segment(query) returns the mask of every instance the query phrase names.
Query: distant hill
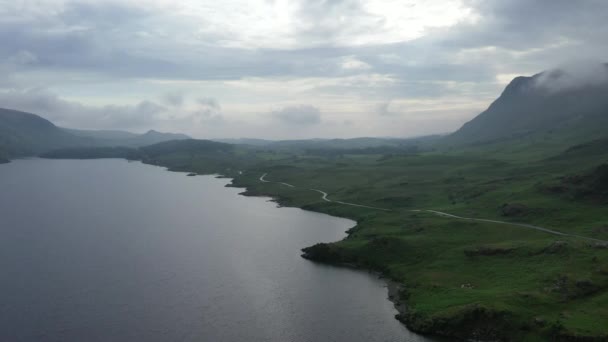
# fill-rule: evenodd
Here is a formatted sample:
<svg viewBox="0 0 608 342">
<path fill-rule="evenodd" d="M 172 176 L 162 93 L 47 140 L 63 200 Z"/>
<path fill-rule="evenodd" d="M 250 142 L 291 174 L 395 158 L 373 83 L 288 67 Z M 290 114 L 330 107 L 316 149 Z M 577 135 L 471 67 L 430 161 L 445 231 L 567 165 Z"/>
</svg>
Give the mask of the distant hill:
<svg viewBox="0 0 608 342">
<path fill-rule="evenodd" d="M 298 150 L 321 149 L 341 149 L 345 150 L 374 148 L 385 147 L 409 147 L 420 143 L 427 142 L 439 139 L 442 136 L 436 135 L 426 136 L 410 138 L 370 137 L 365 137 L 342 139 L 311 139 L 289 140 L 270 140 L 245 138 L 237 139 L 216 139 L 215 141 L 234 144 L 240 144 L 277 150 Z"/>
<path fill-rule="evenodd" d="M 192 138 L 184 134 L 166 133 L 151 130 L 143 134 L 138 134 L 130 132 L 117 130 L 82 130 L 63 128 L 67 132 L 77 136 L 90 138 L 94 140 L 97 145 L 102 146 L 118 146 L 137 147 L 149 145 L 172 140 L 179 140 L 190 139 Z"/>
<path fill-rule="evenodd" d="M 184 134 L 170 133 L 166 133 L 160 132 L 153 130 L 147 132 L 138 136 L 123 140 L 124 146 L 129 146 L 134 147 L 145 146 L 173 140 L 187 140 L 192 138 Z"/>
<path fill-rule="evenodd" d="M 361 138 L 339 139 L 322 139 L 300 140 L 293 140 L 277 141 L 268 146 L 276 148 L 294 148 L 309 149 L 313 148 L 334 149 L 356 149 L 367 148 L 384 147 L 389 146 L 394 147 L 410 145 L 418 140 L 416 139 L 384 138 L 368 137 L 359 137 Z"/>
<path fill-rule="evenodd" d="M 156 157 L 162 155 L 173 153 L 192 154 L 196 155 L 201 154 L 209 155 L 212 154 L 218 154 L 233 153 L 235 149 L 234 145 L 207 140 L 188 139 L 186 140 L 173 140 L 146 146 L 139 148 L 149 157 Z"/>
<path fill-rule="evenodd" d="M 62 128 L 67 132 L 76 136 L 92 138 L 103 141 L 109 141 L 122 140 L 134 138 L 138 136 L 138 134 L 130 132 L 117 130 L 82 130 L 78 129 Z"/>
<path fill-rule="evenodd" d="M 80 130 L 57 127 L 51 122 L 35 114 L 8 109 L 0 108 L 0 162 L 5 162 L 12 158 L 30 156 L 35 156 L 56 150 L 79 148 L 106 147 L 139 147 L 172 140 L 191 139 L 186 135 L 182 134 L 164 133 L 151 130 L 143 134 L 137 134 L 123 131 L 103 130 L 98 131 L 92 130 Z"/>
<path fill-rule="evenodd" d="M 263 139 L 249 138 L 224 138 L 222 139 L 213 139 L 213 141 L 231 144 L 245 145 L 256 146 L 267 146 L 275 142 L 276 141 Z"/>
<path fill-rule="evenodd" d="M 182 140 L 172 140 L 136 148 L 120 146 L 116 147 L 75 147 L 59 149 L 41 154 L 41 157 L 53 159 L 90 159 L 113 158 L 122 158 L 134 160 L 140 159 L 153 161 L 157 158 L 170 156 L 170 158 L 175 156 L 192 158 L 197 157 L 215 157 L 220 156 L 225 157 L 234 153 L 236 145 L 215 142 L 207 140 L 184 139 Z"/>
<path fill-rule="evenodd" d="M 237 145 L 229 144 L 206 140 L 201 140 L 190 139 L 186 140 L 173 140 L 139 148 L 141 160 L 145 163 L 166 166 L 171 170 L 176 171 L 190 171 L 194 168 L 203 173 L 222 173 L 224 174 L 233 173 L 245 163 L 248 158 L 243 154 L 237 155 Z"/>
<path fill-rule="evenodd" d="M 136 160 L 142 157 L 138 149 L 127 147 L 122 147 L 73 147 L 54 150 L 40 154 L 40 157 L 51 159 L 92 159 L 115 158 L 121 158 L 131 160 Z"/>
<path fill-rule="evenodd" d="M 457 131 L 444 139 L 447 143 L 459 145 L 470 145 L 491 143 L 525 137 L 537 134 L 558 134 L 573 142 L 584 141 L 608 135 L 606 131 L 608 124 L 608 65 L 603 65 L 598 69 L 593 81 L 587 81 L 570 71 L 555 70 L 538 74 L 531 77 L 517 77 L 509 84 L 498 99 L 492 103 L 488 109 L 464 125 Z"/>
<path fill-rule="evenodd" d="M 72 146 L 89 146 L 93 144 L 93 139 L 73 135 L 56 126 L 48 120 L 34 114 L 22 112 L 14 110 L 0 108 L 0 156 L 4 155 L 6 159 L 18 157 L 34 155 L 55 149 L 64 148 Z"/>
</svg>

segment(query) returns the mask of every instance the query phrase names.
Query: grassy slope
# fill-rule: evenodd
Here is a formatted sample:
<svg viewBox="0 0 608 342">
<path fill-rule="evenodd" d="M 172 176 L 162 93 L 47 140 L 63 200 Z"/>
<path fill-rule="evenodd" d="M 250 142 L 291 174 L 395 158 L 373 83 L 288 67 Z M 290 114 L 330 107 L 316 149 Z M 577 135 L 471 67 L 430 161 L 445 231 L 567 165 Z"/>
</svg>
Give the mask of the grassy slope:
<svg viewBox="0 0 608 342">
<path fill-rule="evenodd" d="M 608 251 L 587 240 L 556 236 L 515 226 L 454 220 L 410 211 L 414 209 L 434 209 L 464 216 L 537 224 L 561 231 L 608 240 L 608 215 L 604 204 L 576 199 L 567 194 L 554 194 L 543 191 L 545 186 L 559 183 L 562 176 L 587 172 L 608 159 L 608 151 L 584 156 L 567 155 L 549 159 L 543 157 L 532 159 L 532 155 L 541 156 L 540 151 L 521 151 L 502 155 L 481 151 L 389 157 L 373 156 L 351 156 L 331 159 L 291 156 L 282 159 L 265 161 L 235 180 L 235 184 L 247 186 L 252 194 L 261 193 L 280 197 L 282 203 L 355 219 L 360 223 L 347 239 L 328 246 L 332 252 L 326 262 L 347 262 L 378 270 L 407 285 L 410 314 L 402 317 L 414 330 L 464 337 L 475 335 L 491 338 L 536 340 L 560 336 L 587 336 L 606 337 L 608 330 Z M 307 187 L 326 190 L 332 199 L 393 209 L 389 213 L 324 202 Z M 525 205 L 530 210 L 514 217 L 503 217 L 500 208 L 505 202 Z M 270 180 L 290 183 L 300 188 L 294 189 L 271 183 L 260 183 L 257 178 L 266 171 Z M 477 250 L 498 251 L 495 255 L 476 254 Z"/>
</svg>

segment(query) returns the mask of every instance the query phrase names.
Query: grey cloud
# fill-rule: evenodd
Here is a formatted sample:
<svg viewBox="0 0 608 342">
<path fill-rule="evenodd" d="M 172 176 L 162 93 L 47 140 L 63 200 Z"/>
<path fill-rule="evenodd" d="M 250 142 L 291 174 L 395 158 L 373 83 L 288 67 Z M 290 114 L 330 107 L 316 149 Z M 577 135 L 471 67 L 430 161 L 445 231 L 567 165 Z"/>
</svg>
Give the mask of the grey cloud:
<svg viewBox="0 0 608 342">
<path fill-rule="evenodd" d="M 326 42 L 339 42 L 347 36 L 359 33 L 364 33 L 379 27 L 384 23 L 382 18 L 374 16 L 366 11 L 363 7 L 361 1 L 355 0 L 300 0 L 298 3 L 299 7 L 296 17 L 299 18 L 299 22 L 296 26 L 296 35 L 305 41 L 313 42 L 317 41 L 323 45 L 331 45 Z"/>
<path fill-rule="evenodd" d="M 396 112 L 392 111 L 390 108 L 391 102 L 389 101 L 377 105 L 377 106 L 376 112 L 381 116 L 392 116 L 396 114 Z"/>
<path fill-rule="evenodd" d="M 214 44 L 220 41 L 206 41 L 204 45 L 197 47 L 182 44 L 166 37 L 143 39 L 138 34 L 149 31 L 151 27 L 166 24 L 159 19 L 160 13 L 114 2 L 100 4 L 73 2 L 68 2 L 66 8 L 57 14 L 51 9 L 46 20 L 35 20 L 25 15 L 21 20 L 6 21 L 0 20 L 0 57 L 12 56 L 19 51 L 27 51 L 39 58 L 37 67 L 43 70 L 72 70 L 92 72 L 128 77 L 194 79 L 237 79 L 243 77 L 292 76 L 331 76 L 345 73 L 336 61 L 353 54 L 349 49 L 327 47 L 323 48 L 283 50 L 263 49 L 254 50 L 222 47 Z M 355 3 L 351 1 L 334 2 L 324 1 L 309 2 L 304 1 L 301 10 L 311 23 L 315 23 L 314 16 L 323 13 L 329 23 L 335 21 L 335 16 L 343 10 L 348 11 L 344 15 L 355 20 Z M 303 39 L 317 29 L 302 28 L 299 39 Z M 345 23 L 335 26 L 340 30 L 353 26 Z M 324 10 L 325 5 L 333 8 L 329 12 Z M 182 27 L 187 31 L 194 27 Z"/>
<path fill-rule="evenodd" d="M 480 16 L 480 20 L 472 24 L 462 24 L 455 28 L 451 28 L 438 30 L 442 37 L 441 42 L 446 45 L 461 48 L 466 48 L 482 46 L 499 46 L 514 49 L 523 49 L 531 47 L 539 47 L 548 42 L 568 38 L 579 39 L 583 37 L 591 37 L 590 32 L 605 32 L 608 27 L 605 22 L 605 14 L 608 9 L 608 3 L 601 0 L 583 0 L 579 1 L 559 0 L 540 0 L 536 1 L 518 0 L 505 1 L 493 0 L 489 1 L 475 0 L 468 0 L 468 4 L 473 7 Z"/>
<path fill-rule="evenodd" d="M 30 89 L 22 91 L 15 90 L 6 92 L 0 92 L 0 101 L 3 107 L 11 108 L 39 114 L 59 125 L 63 125 L 78 128 L 130 129 L 143 129 L 154 126 L 158 121 L 157 115 L 164 112 L 168 109 L 151 101 L 143 101 L 134 106 L 124 105 L 111 105 L 99 107 L 86 106 L 78 102 L 65 100 L 50 92 L 43 89 Z"/>
<path fill-rule="evenodd" d="M 141 39 L 137 33 L 163 23 L 154 21 L 162 14 L 154 10 L 114 2 L 98 4 L 69 2 L 65 10 L 43 21 L 25 20 L 0 22 L 0 55 L 11 56 L 20 51 L 27 51 L 38 58 L 38 68 L 55 69 L 74 69 L 110 74 L 122 77 L 197 79 L 235 79 L 243 77 L 302 76 L 338 77 L 348 73 L 362 73 L 361 69 L 346 70 L 337 62 L 350 56 L 370 65 L 373 72 L 391 74 L 410 81 L 447 79 L 462 81 L 491 81 L 499 65 L 503 68 L 513 64 L 525 65 L 527 69 L 540 68 L 548 60 L 543 57 L 520 57 L 500 56 L 470 63 L 453 60 L 453 56 L 461 50 L 492 46 L 519 51 L 535 48 L 544 49 L 547 45 L 561 41 L 579 42 L 595 46 L 597 55 L 608 52 L 603 40 L 608 31 L 604 15 L 608 10 L 608 2 L 596 0 L 571 1 L 561 0 L 544 0 L 531 2 L 526 0 L 490 1 L 468 0 L 468 4 L 476 9 L 481 19 L 476 23 L 463 23 L 448 29 L 437 29 L 417 40 L 403 43 L 372 46 L 344 47 L 326 43 L 315 48 L 282 50 L 264 49 L 252 50 L 214 46 L 213 38 L 197 49 L 166 38 L 149 40 Z M 382 25 L 382 20 L 366 13 L 360 1 L 349 0 L 333 1 L 324 0 L 302 1 L 298 2 L 300 23 L 296 24 L 294 36 L 297 41 L 307 42 L 316 37 L 331 37 L 325 41 L 337 41 L 343 37 L 374 29 Z M 403 63 L 390 63 L 380 55 L 396 55 Z"/>
<path fill-rule="evenodd" d="M 197 124 L 217 125 L 226 122 L 222 114 L 216 111 L 205 108 L 194 111 L 188 119 L 189 120 Z"/>
<path fill-rule="evenodd" d="M 225 122 L 217 101 L 213 100 L 214 105 L 200 105 L 195 108 L 186 110 L 182 109 L 169 108 L 149 100 L 145 100 L 133 105 L 122 105 L 88 106 L 76 101 L 69 101 L 61 98 L 55 94 L 43 89 L 0 91 L 0 101 L 2 107 L 31 112 L 42 116 L 60 126 L 72 128 L 93 129 L 112 129 L 141 131 L 146 131 L 150 129 L 172 129 L 180 131 L 192 131 L 193 127 L 200 125 L 217 125 Z"/>
<path fill-rule="evenodd" d="M 216 110 L 220 110 L 222 108 L 221 107 L 217 100 L 213 98 L 202 97 L 197 100 L 197 101 L 200 105 L 208 107 Z"/>
<path fill-rule="evenodd" d="M 152 15 L 152 11 L 144 7 L 139 7 L 127 4 L 129 2 L 111 1 L 106 1 L 97 3 L 87 2 L 68 2 L 66 6 L 58 16 L 63 22 L 75 25 L 90 25 L 89 29 L 110 29 L 114 28 L 118 25 L 128 24 L 146 17 Z"/>
<path fill-rule="evenodd" d="M 216 124 L 220 124 L 224 122 L 224 118 L 221 111 L 221 107 L 217 100 L 213 98 L 204 98 L 204 97 L 197 100 L 199 106 L 192 114 L 192 120 L 197 123 Z"/>
<path fill-rule="evenodd" d="M 298 21 L 293 28 L 295 45 L 292 49 L 245 49 L 221 46 L 222 35 L 202 32 L 197 42 L 197 30 L 188 23 L 172 22 L 159 9 L 117 2 L 76 2 L 67 0 L 65 8 L 55 9 L 41 2 L 38 15 L 30 15 L 14 5 L 14 12 L 4 12 L 0 18 L 0 84 L 2 105 L 46 113 L 66 124 L 95 128 L 123 127 L 141 127 L 170 118 L 185 123 L 220 122 L 223 118 L 220 105 L 213 99 L 195 99 L 197 107 L 189 112 L 183 108 L 184 99 L 177 94 L 168 94 L 159 104 L 152 102 L 138 106 L 116 106 L 94 107 L 68 101 L 44 91 L 11 91 L 16 79 L 29 88 L 37 86 L 35 74 L 72 72 L 76 75 L 93 75 L 117 79 L 225 80 L 253 77 L 303 77 L 346 78 L 352 75 L 389 75 L 395 82 L 378 85 L 371 81 L 320 84 L 303 94 L 307 96 L 325 94 L 380 103 L 388 99 L 435 98 L 459 96 L 475 99 L 495 98 L 503 87 L 496 80 L 496 74 L 527 73 L 538 72 L 582 55 L 589 58 L 605 58 L 608 54 L 605 38 L 608 34 L 608 23 L 605 19 L 608 3 L 603 0 L 509 0 L 464 0 L 480 15 L 476 23 L 463 22 L 448 28 L 433 29 L 419 39 L 399 43 L 356 46 L 344 46 L 341 42 L 350 37 L 383 26 L 382 19 L 369 14 L 358 0 L 299 0 Z M 282 123 L 313 124 L 321 122 L 320 110 L 311 106 L 295 106 L 277 110 L 271 114 Z M 342 68 L 344 59 L 351 58 L 367 64 L 369 68 Z M 192 31 L 193 41 L 174 39 L 173 33 Z M 385 107 L 371 108 L 379 113 L 391 114 L 388 101 Z M 156 32 L 167 29 L 166 35 Z M 48 6 L 47 15 L 41 15 Z"/>
<path fill-rule="evenodd" d="M 372 64 L 377 72 L 395 73 L 408 80 L 435 80 L 439 79 L 478 82 L 491 81 L 497 73 L 504 72 L 541 71 L 555 66 L 573 58 L 588 57 L 604 58 L 608 53 L 608 46 L 603 42 L 608 34 L 608 23 L 605 19 L 605 13 L 608 13 L 608 2 L 596 0 L 570 1 L 564 0 L 548 0 L 532 1 L 522 0 L 504 1 L 494 0 L 490 1 L 472 0 L 467 2 L 479 15 L 479 20 L 474 23 L 463 22 L 453 27 L 431 30 L 428 35 L 409 42 L 374 47 L 371 51 L 364 49 L 358 53 L 369 53 L 366 62 Z M 458 54 L 467 50 L 471 50 L 469 58 L 455 59 Z"/>
<path fill-rule="evenodd" d="M 14 58 L 25 51 L 31 56 L 35 56 L 34 70 L 73 70 L 112 74 L 123 77 L 158 74 L 166 76 L 178 69 L 173 63 L 148 55 L 137 53 L 135 48 L 139 43 L 135 31 L 138 23 L 147 16 L 146 12 L 116 3 L 97 4 L 76 2 L 67 2 L 67 8 L 62 11 L 50 7 L 48 16 L 43 18 L 18 11 L 13 12 L 14 19 L 0 18 L 0 58 Z"/>
<path fill-rule="evenodd" d="M 29 51 L 25 50 L 21 50 L 16 53 L 8 58 L 7 63 L 21 66 L 32 65 L 38 62 L 38 57 Z"/>
<path fill-rule="evenodd" d="M 321 123 L 321 113 L 319 109 L 313 106 L 309 105 L 298 105 L 296 106 L 288 106 L 278 110 L 271 112 L 272 116 L 284 123 L 292 125 L 313 125 Z"/>
<path fill-rule="evenodd" d="M 175 107 L 180 107 L 183 105 L 184 101 L 184 96 L 182 93 L 176 92 L 170 92 L 172 93 L 168 93 L 163 96 L 163 102 L 167 104 L 168 105 Z"/>
</svg>

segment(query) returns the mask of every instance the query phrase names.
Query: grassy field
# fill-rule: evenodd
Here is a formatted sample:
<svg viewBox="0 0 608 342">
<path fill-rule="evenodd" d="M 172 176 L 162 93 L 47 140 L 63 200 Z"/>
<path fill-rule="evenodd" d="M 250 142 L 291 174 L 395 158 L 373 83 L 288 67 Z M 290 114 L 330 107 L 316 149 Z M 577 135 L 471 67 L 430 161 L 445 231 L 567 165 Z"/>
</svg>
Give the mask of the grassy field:
<svg viewBox="0 0 608 342">
<path fill-rule="evenodd" d="M 283 204 L 355 219 L 359 223 L 346 240 L 330 244 L 320 244 L 305 250 L 307 257 L 320 262 L 353 264 L 378 271 L 406 285 L 403 298 L 410 309 L 399 317 L 412 329 L 420 332 L 464 338 L 479 338 L 505 340 L 608 339 L 608 244 L 590 239 L 559 236 L 511 225 L 453 219 L 413 210 L 432 209 L 462 216 L 532 224 L 562 232 L 608 241 L 608 221 L 606 175 L 599 166 L 608 162 L 608 149 L 584 146 L 577 154 L 551 150 L 544 152 L 512 149 L 508 155 L 495 154 L 488 150 L 477 150 L 409 155 L 348 155 L 332 158 L 296 155 L 273 156 L 248 168 L 234 183 L 248 188 L 248 193 L 275 196 Z M 320 189 L 330 194 L 329 199 L 390 209 L 390 212 L 325 202 L 319 194 L 307 189 Z M 266 180 L 293 184 L 295 189 L 276 183 L 261 183 L 258 177 L 267 172 Z"/>
</svg>

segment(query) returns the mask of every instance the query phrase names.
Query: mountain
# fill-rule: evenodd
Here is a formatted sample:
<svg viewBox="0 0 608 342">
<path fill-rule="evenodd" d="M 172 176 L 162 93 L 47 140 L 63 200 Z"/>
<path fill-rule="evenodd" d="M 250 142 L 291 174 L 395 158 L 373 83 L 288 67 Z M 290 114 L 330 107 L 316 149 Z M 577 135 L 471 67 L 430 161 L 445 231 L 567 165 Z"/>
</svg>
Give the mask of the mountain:
<svg viewBox="0 0 608 342">
<path fill-rule="evenodd" d="M 93 140 L 89 138 L 75 136 L 54 125 L 53 123 L 37 115 L 9 109 L 4 109 L 0 108 L 0 158 L 3 154 L 5 159 L 16 157 L 35 155 L 55 149 L 64 148 L 72 146 L 89 146 L 93 144 Z"/>
<path fill-rule="evenodd" d="M 580 75 L 573 71 L 555 70 L 538 74 L 531 77 L 517 77 L 509 84 L 497 100 L 493 102 L 487 110 L 462 126 L 459 130 L 447 137 L 444 141 L 455 145 L 470 145 L 490 143 L 543 134 L 552 134 L 562 136 L 573 141 L 583 141 L 608 135 L 604 130 L 608 125 L 608 65 L 601 65 L 592 76 Z"/>
<path fill-rule="evenodd" d="M 191 139 L 187 135 L 170 133 L 164 133 L 151 130 L 143 134 L 137 134 L 125 131 L 111 130 L 80 130 L 57 127 L 51 122 L 35 114 L 8 109 L 0 108 L 0 162 L 5 162 L 11 158 L 40 155 L 55 150 L 78 148 L 103 147 L 139 147 L 172 140 L 178 140 Z"/>
</svg>

